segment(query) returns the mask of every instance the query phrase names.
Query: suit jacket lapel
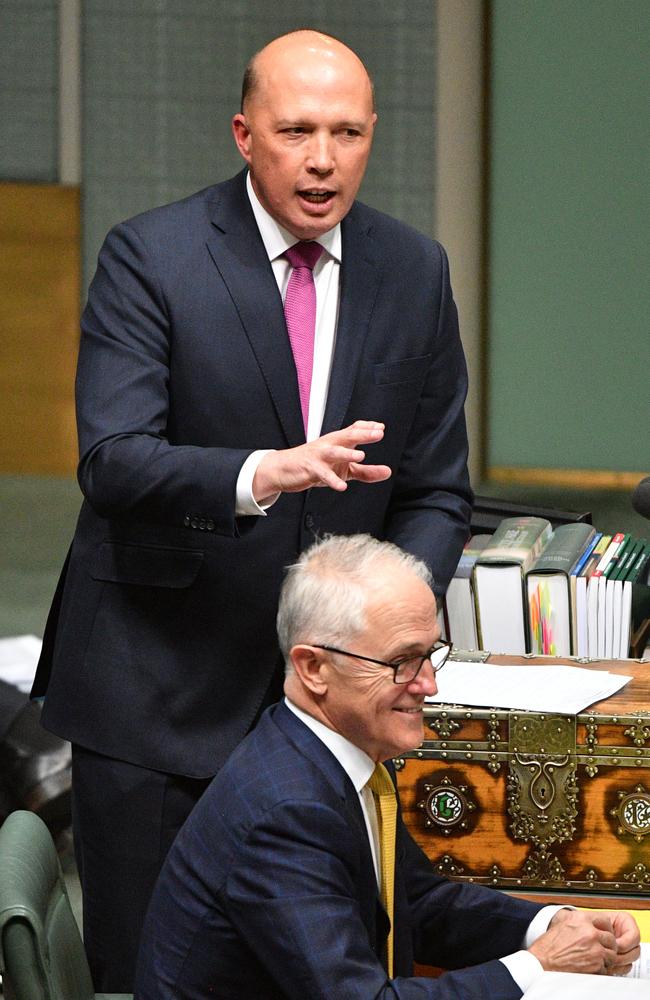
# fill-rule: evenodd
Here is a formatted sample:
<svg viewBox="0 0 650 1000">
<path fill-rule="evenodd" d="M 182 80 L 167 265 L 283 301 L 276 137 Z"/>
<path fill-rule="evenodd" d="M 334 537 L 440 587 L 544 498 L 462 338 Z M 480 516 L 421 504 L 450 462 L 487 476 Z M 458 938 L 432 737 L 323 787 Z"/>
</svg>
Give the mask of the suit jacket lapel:
<svg viewBox="0 0 650 1000">
<path fill-rule="evenodd" d="M 357 375 L 362 350 L 367 337 L 372 314 L 381 279 L 382 256 L 380 250 L 370 234 L 369 226 L 360 221 L 358 208 L 354 207 L 342 223 L 342 258 L 340 302 L 335 349 L 330 380 L 330 387 L 323 421 L 322 434 L 340 428 L 343 424 Z M 373 415 L 365 415 L 369 420 Z"/>
<path fill-rule="evenodd" d="M 296 446 L 305 440 L 295 366 L 287 333 L 281 297 L 245 191 L 245 172 L 222 186 L 212 212 L 213 233 L 207 241 L 208 249 L 234 303 L 266 384 L 289 446 Z"/>
<path fill-rule="evenodd" d="M 383 960 L 389 925 L 387 914 L 381 904 L 367 831 L 358 795 L 349 777 L 333 755 L 310 729 L 281 702 L 273 710 L 273 720 L 296 747 L 306 757 L 319 769 L 340 797 L 349 822 L 357 831 L 362 847 L 364 862 L 364 872 L 363 883 L 360 887 L 360 900 L 363 918 L 371 941 L 379 959 Z"/>
<path fill-rule="evenodd" d="M 310 760 L 315 767 L 319 769 L 340 798 L 352 824 L 357 830 L 367 848 L 367 871 L 371 875 L 370 882 L 376 888 L 376 881 L 370 848 L 367 836 L 367 831 L 358 795 L 348 775 L 331 752 L 323 743 L 284 703 L 280 702 L 273 710 L 273 720 L 302 754 Z"/>
</svg>

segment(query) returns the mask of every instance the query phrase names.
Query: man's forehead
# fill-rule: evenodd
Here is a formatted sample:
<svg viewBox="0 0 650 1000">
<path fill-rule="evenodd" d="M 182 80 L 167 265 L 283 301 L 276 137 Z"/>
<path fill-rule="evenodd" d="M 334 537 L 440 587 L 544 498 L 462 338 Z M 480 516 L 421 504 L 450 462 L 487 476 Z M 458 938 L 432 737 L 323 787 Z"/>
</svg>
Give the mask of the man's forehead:
<svg viewBox="0 0 650 1000">
<path fill-rule="evenodd" d="M 255 89 L 258 93 L 266 87 L 293 81 L 308 82 L 313 74 L 320 78 L 349 79 L 351 87 L 356 88 L 365 81 L 370 94 L 371 86 L 366 69 L 357 55 L 340 41 L 308 31 L 284 36 L 271 42 L 254 57 L 252 64 L 255 81 Z"/>
</svg>

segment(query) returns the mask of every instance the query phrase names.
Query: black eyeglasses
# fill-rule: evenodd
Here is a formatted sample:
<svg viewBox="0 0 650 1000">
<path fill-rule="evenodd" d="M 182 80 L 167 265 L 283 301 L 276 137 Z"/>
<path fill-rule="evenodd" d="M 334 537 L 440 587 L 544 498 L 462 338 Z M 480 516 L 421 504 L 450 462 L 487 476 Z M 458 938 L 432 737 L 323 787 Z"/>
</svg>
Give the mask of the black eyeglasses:
<svg viewBox="0 0 650 1000">
<path fill-rule="evenodd" d="M 434 675 L 443 667 L 448 658 L 452 648 L 452 643 L 444 641 L 439 641 L 424 654 L 420 654 L 392 661 L 383 661 L 326 645 L 316 644 L 309 644 L 321 649 L 387 667 L 394 671 L 394 684 L 405 684 L 415 680 L 426 660 L 430 662 Z"/>
</svg>

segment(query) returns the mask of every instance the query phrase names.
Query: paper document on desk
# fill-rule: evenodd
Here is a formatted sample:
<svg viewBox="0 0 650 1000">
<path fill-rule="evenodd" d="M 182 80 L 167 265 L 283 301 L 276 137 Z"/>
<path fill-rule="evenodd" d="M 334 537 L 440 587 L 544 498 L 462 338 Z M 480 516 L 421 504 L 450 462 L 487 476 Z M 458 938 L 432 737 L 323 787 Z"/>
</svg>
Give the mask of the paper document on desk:
<svg viewBox="0 0 650 1000">
<path fill-rule="evenodd" d="M 639 959 L 634 963 L 630 972 L 626 978 L 650 980 L 650 943 L 642 942 L 640 948 L 641 953 Z"/>
<path fill-rule="evenodd" d="M 549 972 L 545 972 L 523 996 L 522 1000 L 629 1000 L 635 998 L 647 1000 L 649 993 L 648 983 L 624 977 Z"/>
<path fill-rule="evenodd" d="M 577 714 L 589 706 L 614 694 L 633 678 L 629 676 L 557 663 L 542 665 L 523 664 L 517 665 L 505 665 L 471 662 L 448 661 L 436 678 L 438 693 L 425 699 L 427 703 L 444 703 L 491 708 L 515 709 L 542 712 L 554 712 L 572 715 Z"/>
</svg>

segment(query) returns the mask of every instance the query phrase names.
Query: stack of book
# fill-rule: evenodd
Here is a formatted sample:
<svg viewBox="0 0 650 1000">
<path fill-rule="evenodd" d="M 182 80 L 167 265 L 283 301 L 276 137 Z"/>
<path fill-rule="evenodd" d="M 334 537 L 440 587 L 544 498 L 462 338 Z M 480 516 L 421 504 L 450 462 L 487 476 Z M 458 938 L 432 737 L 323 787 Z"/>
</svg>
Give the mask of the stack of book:
<svg viewBox="0 0 650 1000">
<path fill-rule="evenodd" d="M 564 524 L 552 531 L 551 523 L 541 517 L 504 518 L 492 536 L 478 535 L 469 539 L 446 597 L 447 635 L 458 649 L 480 649 L 512 654 L 573 655 L 594 658 L 626 658 L 629 654 L 632 625 L 650 616 L 650 587 L 646 583 L 650 561 L 650 542 L 622 533 L 603 535 L 585 523 Z"/>
<path fill-rule="evenodd" d="M 604 536 L 595 550 L 599 557 L 595 565 L 592 557 L 585 568 L 586 582 L 586 611 L 581 607 L 577 610 L 578 624 L 583 639 L 577 645 L 577 655 L 587 655 L 591 658 L 628 656 L 632 623 L 650 615 L 650 588 L 646 584 L 648 566 L 650 559 L 650 546 L 646 539 L 638 539 L 626 533 L 617 533 L 612 536 Z"/>
<path fill-rule="evenodd" d="M 464 548 L 455 574 L 449 585 L 445 598 L 447 621 L 446 633 L 457 648 L 470 651 L 480 648 L 477 625 L 472 574 L 475 562 L 492 537 L 490 534 L 477 534 L 470 538 Z"/>
</svg>

